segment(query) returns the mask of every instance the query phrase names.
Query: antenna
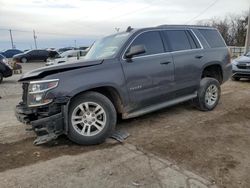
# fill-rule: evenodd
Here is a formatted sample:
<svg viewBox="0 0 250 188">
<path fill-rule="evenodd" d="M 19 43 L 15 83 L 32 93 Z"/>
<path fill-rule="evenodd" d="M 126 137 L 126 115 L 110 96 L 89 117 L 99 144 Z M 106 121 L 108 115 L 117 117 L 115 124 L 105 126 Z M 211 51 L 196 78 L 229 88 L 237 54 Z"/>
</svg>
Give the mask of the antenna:
<svg viewBox="0 0 250 188">
<path fill-rule="evenodd" d="M 129 25 L 126 31 L 127 32 L 129 32 L 133 30 L 134 29 L 130 26 Z"/>
</svg>

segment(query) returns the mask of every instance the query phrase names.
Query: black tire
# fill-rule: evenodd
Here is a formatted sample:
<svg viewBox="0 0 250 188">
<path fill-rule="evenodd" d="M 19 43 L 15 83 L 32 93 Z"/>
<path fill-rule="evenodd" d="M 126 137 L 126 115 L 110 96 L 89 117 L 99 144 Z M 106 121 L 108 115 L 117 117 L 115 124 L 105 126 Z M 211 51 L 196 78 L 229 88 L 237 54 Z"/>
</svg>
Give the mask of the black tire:
<svg viewBox="0 0 250 188">
<path fill-rule="evenodd" d="M 27 63 L 28 62 L 27 58 L 23 57 L 22 59 L 21 57 L 21 62 L 23 63 Z"/>
<path fill-rule="evenodd" d="M 110 136 L 116 125 L 117 118 L 117 114 L 114 106 L 110 100 L 105 96 L 99 93 L 95 92 L 87 92 L 85 93 L 80 95 L 73 99 L 70 104 L 69 109 L 69 122 L 68 120 L 69 129 L 68 136 L 70 140 L 79 144 L 84 145 L 92 145 L 99 144 L 105 141 L 106 138 Z M 72 124 L 72 121 L 71 121 L 73 113 L 77 106 L 85 102 L 93 102 L 101 106 L 102 107 L 106 114 L 106 122 L 101 131 L 95 135 L 91 136 L 86 136 L 82 135 L 78 132 L 77 131 Z"/>
<path fill-rule="evenodd" d="M 2 83 L 3 79 L 3 75 L 0 71 L 0 85 Z"/>
<path fill-rule="evenodd" d="M 200 87 L 198 91 L 197 98 L 193 99 L 193 103 L 195 107 L 202 111 L 210 111 L 214 109 L 217 105 L 219 101 L 220 97 L 221 89 L 220 90 L 220 85 L 219 81 L 213 78 L 203 78 L 200 83 Z M 206 100 L 206 93 L 208 89 L 211 86 L 216 87 L 217 89 L 217 97 L 213 104 L 211 105 L 208 104 Z"/>
<path fill-rule="evenodd" d="M 238 77 L 231 77 L 232 81 L 239 81 L 241 79 Z"/>
</svg>

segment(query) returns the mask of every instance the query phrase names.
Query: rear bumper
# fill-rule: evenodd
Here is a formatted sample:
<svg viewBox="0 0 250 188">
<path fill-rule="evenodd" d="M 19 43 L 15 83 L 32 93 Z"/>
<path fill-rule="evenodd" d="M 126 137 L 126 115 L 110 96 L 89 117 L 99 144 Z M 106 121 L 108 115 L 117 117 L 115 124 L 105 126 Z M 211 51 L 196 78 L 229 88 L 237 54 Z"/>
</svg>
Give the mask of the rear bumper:
<svg viewBox="0 0 250 188">
<path fill-rule="evenodd" d="M 228 64 L 224 67 L 223 72 L 223 83 L 229 79 L 230 79 L 230 78 L 232 75 L 232 64 Z"/>
</svg>

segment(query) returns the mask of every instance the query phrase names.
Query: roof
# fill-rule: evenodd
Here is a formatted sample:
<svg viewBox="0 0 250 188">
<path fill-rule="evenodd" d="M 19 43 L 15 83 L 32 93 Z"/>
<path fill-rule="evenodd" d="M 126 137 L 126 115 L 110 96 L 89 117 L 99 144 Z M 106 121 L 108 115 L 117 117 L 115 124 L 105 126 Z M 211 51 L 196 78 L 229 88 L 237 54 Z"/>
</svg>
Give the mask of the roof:
<svg viewBox="0 0 250 188">
<path fill-rule="evenodd" d="M 160 25 L 155 27 L 139 28 L 133 28 L 126 32 L 133 32 L 131 33 L 138 31 L 150 30 L 155 29 L 216 29 L 214 28 L 209 26 L 195 25 Z"/>
</svg>

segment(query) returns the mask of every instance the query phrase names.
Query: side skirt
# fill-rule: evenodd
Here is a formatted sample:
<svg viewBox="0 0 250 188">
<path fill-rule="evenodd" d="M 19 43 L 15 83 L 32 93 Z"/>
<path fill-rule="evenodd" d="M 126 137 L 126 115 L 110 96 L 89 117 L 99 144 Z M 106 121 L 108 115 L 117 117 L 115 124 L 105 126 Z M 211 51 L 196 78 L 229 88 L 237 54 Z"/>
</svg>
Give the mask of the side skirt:
<svg viewBox="0 0 250 188">
<path fill-rule="evenodd" d="M 123 119 L 127 119 L 132 118 L 146 114 L 163 108 L 175 105 L 179 103 L 187 101 L 197 97 L 197 90 L 195 93 L 181 97 L 168 101 L 158 104 L 146 107 L 147 108 L 140 109 L 140 110 L 129 113 L 123 114 L 122 117 Z"/>
</svg>

